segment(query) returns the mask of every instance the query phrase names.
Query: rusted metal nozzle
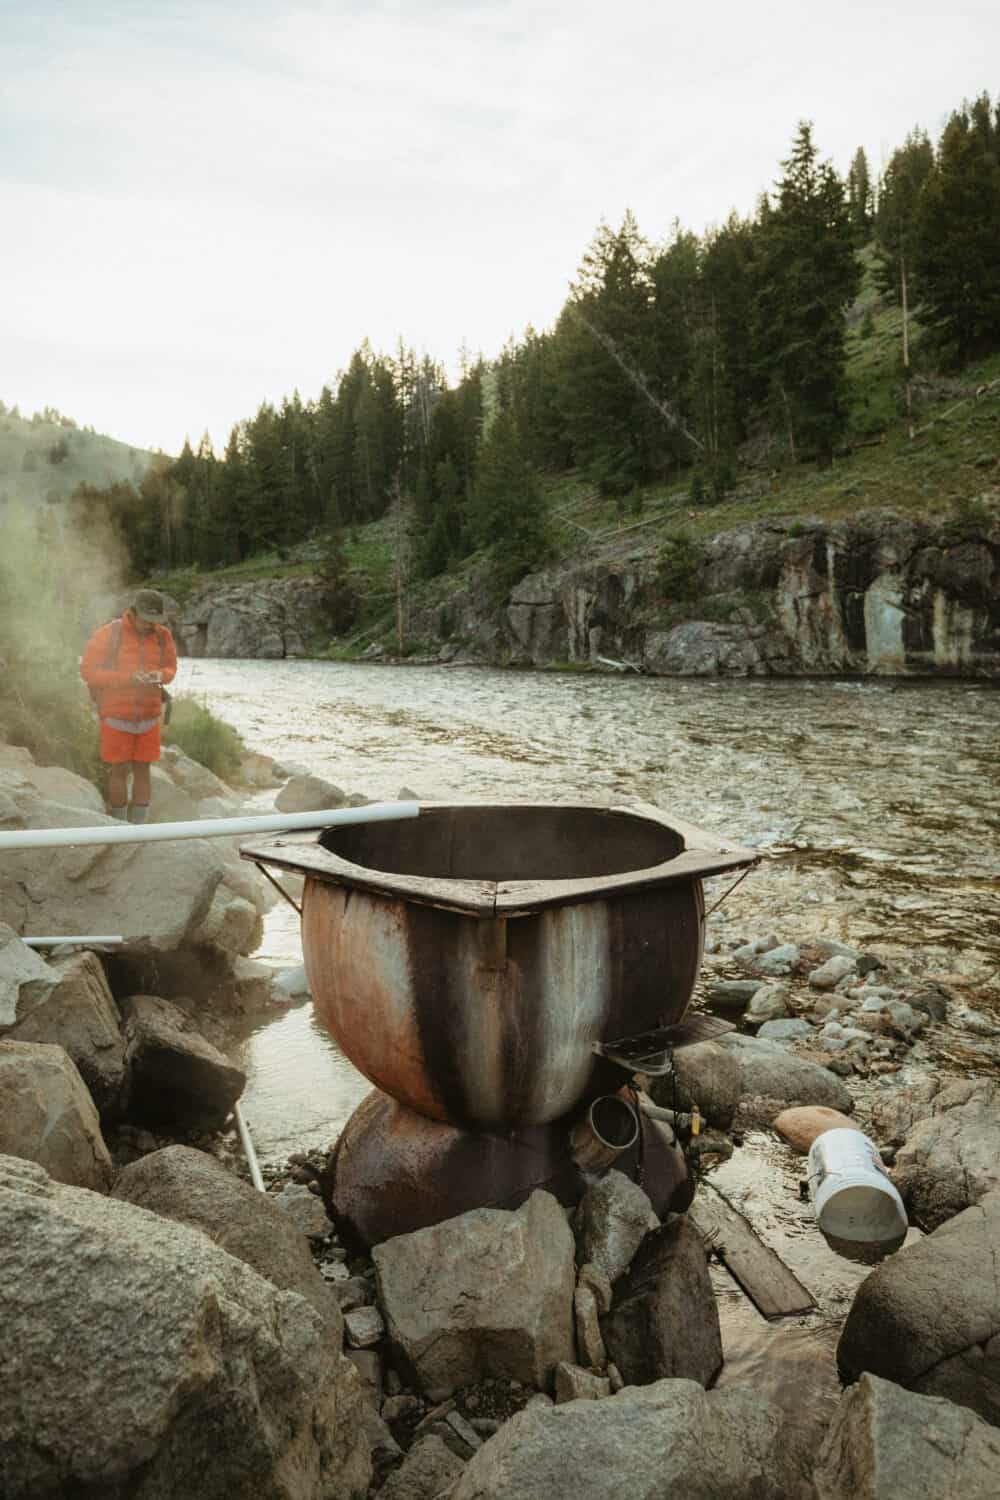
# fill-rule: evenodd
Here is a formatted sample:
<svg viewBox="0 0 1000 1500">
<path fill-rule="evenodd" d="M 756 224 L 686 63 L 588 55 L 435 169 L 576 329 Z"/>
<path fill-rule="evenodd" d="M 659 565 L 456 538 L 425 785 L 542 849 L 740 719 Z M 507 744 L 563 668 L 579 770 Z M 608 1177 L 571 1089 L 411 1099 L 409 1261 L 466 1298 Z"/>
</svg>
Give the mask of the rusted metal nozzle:
<svg viewBox="0 0 1000 1500">
<path fill-rule="evenodd" d="M 638 1116 L 630 1104 L 619 1095 L 604 1095 L 593 1101 L 582 1118 L 573 1127 L 570 1134 L 572 1158 L 579 1169 L 586 1172 L 599 1172 L 609 1167 L 638 1140 L 640 1127 Z"/>
</svg>

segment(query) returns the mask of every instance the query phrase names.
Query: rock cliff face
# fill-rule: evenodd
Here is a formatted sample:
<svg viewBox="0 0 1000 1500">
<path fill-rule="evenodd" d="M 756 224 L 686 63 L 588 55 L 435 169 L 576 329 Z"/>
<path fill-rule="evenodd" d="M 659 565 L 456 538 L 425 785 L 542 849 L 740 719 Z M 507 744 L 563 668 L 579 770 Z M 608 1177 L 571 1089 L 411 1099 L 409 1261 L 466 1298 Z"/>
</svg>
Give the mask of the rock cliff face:
<svg viewBox="0 0 1000 1500">
<path fill-rule="evenodd" d="M 532 666 L 559 661 L 586 663 L 609 657 L 655 675 L 742 676 L 809 674 L 1000 676 L 1000 525 L 936 527 L 878 510 L 838 523 L 805 518 L 773 518 L 717 534 L 694 557 L 680 597 L 663 597 L 654 556 L 644 551 L 565 563 L 523 578 L 504 605 L 489 604 L 488 578 L 480 574 L 444 604 L 413 611 L 410 636 L 441 646 L 441 658 Z M 178 634 L 189 655 L 293 657 L 324 636 L 318 585 L 302 579 L 233 586 L 201 596 L 182 615 Z"/>
</svg>

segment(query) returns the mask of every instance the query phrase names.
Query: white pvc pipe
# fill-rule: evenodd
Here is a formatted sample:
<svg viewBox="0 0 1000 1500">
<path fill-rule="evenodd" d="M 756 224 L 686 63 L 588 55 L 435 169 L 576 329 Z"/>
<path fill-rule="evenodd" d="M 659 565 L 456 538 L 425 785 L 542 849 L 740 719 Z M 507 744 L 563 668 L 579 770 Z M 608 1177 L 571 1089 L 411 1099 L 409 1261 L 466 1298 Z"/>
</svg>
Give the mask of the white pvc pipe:
<svg viewBox="0 0 1000 1500">
<path fill-rule="evenodd" d="M 238 1100 L 233 1107 L 233 1113 L 242 1147 L 249 1167 L 251 1179 L 254 1188 L 261 1192 L 266 1190 L 255 1149 Z"/>
<path fill-rule="evenodd" d="M 60 946 L 66 944 L 92 946 L 118 946 L 124 944 L 124 937 L 120 935 L 68 935 L 64 936 L 22 937 L 21 941 L 27 946 L 34 948 L 51 947 Z"/>
<path fill-rule="evenodd" d="M 0 833 L 0 852 L 57 847 L 79 847 L 231 836 L 269 832 L 318 829 L 334 826 L 413 818 L 419 815 L 419 804 L 415 802 L 396 802 L 292 814 L 275 814 L 154 824 L 131 824 L 116 821 L 108 825 L 92 827 L 31 829 Z"/>
</svg>

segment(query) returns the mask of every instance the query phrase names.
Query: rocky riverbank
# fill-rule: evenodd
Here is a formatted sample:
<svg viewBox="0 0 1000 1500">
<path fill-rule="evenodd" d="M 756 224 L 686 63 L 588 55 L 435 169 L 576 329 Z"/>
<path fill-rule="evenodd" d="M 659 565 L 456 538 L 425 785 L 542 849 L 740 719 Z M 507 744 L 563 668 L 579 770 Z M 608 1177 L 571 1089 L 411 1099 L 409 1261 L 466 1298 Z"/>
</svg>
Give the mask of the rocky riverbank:
<svg viewBox="0 0 1000 1500">
<path fill-rule="evenodd" d="M 425 645 L 432 660 L 539 667 L 555 662 L 601 666 L 604 659 L 655 675 L 706 676 L 841 675 L 1000 677 L 1000 534 L 995 495 L 988 495 L 962 521 L 937 526 L 882 511 L 863 512 L 847 522 L 775 517 L 719 533 L 703 544 L 687 543 L 664 574 L 662 557 L 633 535 L 606 543 L 599 553 L 569 559 L 523 578 L 506 601 L 492 602 L 488 576 L 480 568 L 433 605 L 410 601 L 406 636 Z M 326 647 L 320 584 L 297 578 L 202 589 L 177 615 L 177 638 L 193 657 L 291 657 Z M 363 643 L 366 659 L 392 656 L 393 623 L 383 644 L 375 635 Z"/>
<path fill-rule="evenodd" d="M 1000 1029 L 944 977 L 870 947 L 711 920 L 699 1004 L 737 1023 L 726 1037 L 678 1051 L 675 1081 L 645 1081 L 660 1130 L 686 1134 L 695 1105 L 707 1127 L 689 1143 L 707 1192 L 736 1200 L 734 1172 L 768 1139 L 803 1235 L 812 1210 L 795 1193 L 809 1139 L 837 1113 L 864 1127 L 880 1146 L 915 1225 L 904 1247 L 872 1270 L 852 1265 L 849 1296 L 811 1284 L 818 1308 L 794 1325 L 835 1331 L 845 1393 L 818 1404 L 758 1380 L 727 1379 L 727 1333 L 715 1276 L 725 1272 L 726 1245 L 702 1238 L 697 1214 L 657 1217 L 644 1190 L 612 1165 L 567 1209 L 543 1190 L 508 1208 L 484 1208 L 363 1248 L 334 1217 L 335 1158 L 323 1153 L 295 1159 L 259 1194 L 246 1183 L 229 1117 L 244 1080 L 220 1049 L 226 1016 L 282 995 L 259 975 L 249 989 L 235 978 L 252 947 L 260 907 L 237 881 L 246 868 L 197 840 L 198 862 L 177 869 L 114 851 L 73 851 L 64 889 L 76 931 L 124 930 L 126 953 L 35 953 L 18 933 L 69 929 L 39 866 L 4 870 L 0 899 L 0 1149 L 0 1490 L 14 1500 L 41 1497 L 265 1497 L 487 1500 L 568 1494 L 602 1500 L 628 1485 L 647 1495 L 844 1498 L 993 1497 L 1000 1491 L 1000 1288 L 993 1269 L 1000 1218 Z M 10 827 L 101 820 L 75 783 L 11 752 L 0 763 Z M 345 794 L 306 773 L 290 777 L 276 799 L 284 811 L 336 805 Z M 214 800 L 189 764 L 166 763 L 167 780 L 207 812 Z M 755 1220 L 753 1178 L 738 1205 L 767 1241 L 768 1223 Z"/>
</svg>

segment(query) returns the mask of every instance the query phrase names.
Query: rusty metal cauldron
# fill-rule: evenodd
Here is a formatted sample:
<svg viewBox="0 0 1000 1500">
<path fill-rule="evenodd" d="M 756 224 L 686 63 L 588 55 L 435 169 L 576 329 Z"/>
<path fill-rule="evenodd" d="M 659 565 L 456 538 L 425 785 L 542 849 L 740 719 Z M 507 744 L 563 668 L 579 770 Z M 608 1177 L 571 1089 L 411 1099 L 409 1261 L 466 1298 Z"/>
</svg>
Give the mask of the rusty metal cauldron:
<svg viewBox="0 0 1000 1500">
<path fill-rule="evenodd" d="M 412 1232 L 479 1207 L 517 1208 L 537 1189 L 547 1190 L 566 1206 L 577 1205 L 593 1175 L 583 1170 L 575 1144 L 577 1129 L 573 1118 L 502 1134 L 466 1130 L 421 1116 L 379 1090 L 373 1090 L 355 1110 L 338 1139 L 329 1180 L 324 1185 L 324 1196 L 338 1225 L 352 1242 L 368 1248 L 390 1237 Z M 669 1128 L 640 1116 L 635 1139 L 615 1156 L 614 1167 L 642 1183 L 658 1216 L 687 1210 L 695 1188 L 684 1155 Z"/>
<path fill-rule="evenodd" d="M 753 865 L 758 855 L 649 807 L 511 803 L 422 805 L 418 818 L 405 822 L 362 824 L 242 846 L 244 858 L 305 876 L 302 916 L 303 954 L 316 1014 L 354 1065 L 378 1087 L 423 1116 L 476 1130 L 507 1131 L 557 1120 L 588 1100 L 618 1090 L 623 1075 L 611 1062 L 595 1055 L 593 1045 L 678 1022 L 687 1008 L 699 968 L 704 937 L 703 877 Z"/>
</svg>

